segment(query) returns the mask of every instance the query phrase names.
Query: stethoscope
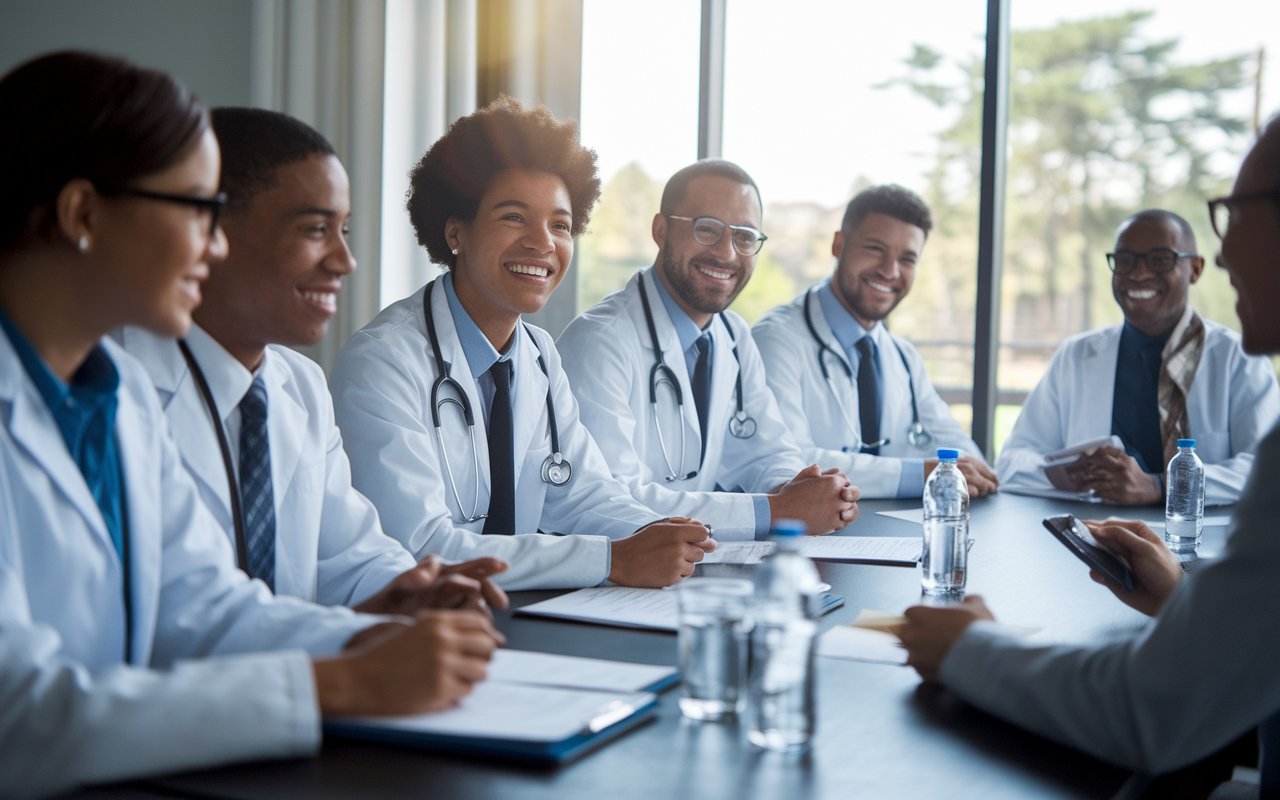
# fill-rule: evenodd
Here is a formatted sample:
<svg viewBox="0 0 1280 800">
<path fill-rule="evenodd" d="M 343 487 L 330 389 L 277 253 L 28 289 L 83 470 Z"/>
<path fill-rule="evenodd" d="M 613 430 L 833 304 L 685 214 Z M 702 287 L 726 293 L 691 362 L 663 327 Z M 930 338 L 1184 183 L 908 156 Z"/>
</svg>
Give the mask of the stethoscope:
<svg viewBox="0 0 1280 800">
<path fill-rule="evenodd" d="M 486 514 L 479 514 L 480 468 L 476 441 L 474 413 L 469 398 L 459 382 L 451 377 L 449 364 L 444 361 L 438 340 L 431 303 L 431 296 L 435 283 L 434 279 L 424 290 L 423 305 L 426 325 L 437 369 L 437 377 L 432 386 L 430 397 L 432 422 L 446 470 L 446 476 L 459 511 L 462 505 L 443 436 L 440 410 L 447 405 L 454 405 L 460 409 L 468 429 L 473 457 L 473 466 L 477 477 L 471 514 L 464 517 L 466 523 L 488 518 Z M 548 378 L 548 391 L 546 399 L 552 453 L 544 461 L 541 468 L 541 479 L 552 486 L 561 487 L 569 483 L 573 474 L 573 467 L 561 452 L 558 434 L 558 426 L 552 399 L 549 374 L 540 348 L 530 333 L 530 339 L 538 350 L 538 366 Z M 441 388 L 450 388 L 458 397 L 440 397 Z"/>
<path fill-rule="evenodd" d="M 207 410 L 211 416 L 227 478 L 231 512 L 235 538 L 237 566 L 248 574 L 246 537 L 241 509 L 242 503 L 230 450 L 220 414 L 205 375 L 184 339 L 178 339 L 178 345 L 198 388 Z"/>
<path fill-rule="evenodd" d="M 858 429 L 853 424 L 847 408 L 833 381 L 825 358 L 829 354 L 836 359 L 850 381 L 855 381 L 851 366 L 832 349 L 820 336 L 813 322 L 810 306 L 810 300 L 815 291 L 811 289 L 806 295 L 803 305 L 806 324 L 811 335 L 819 347 L 818 360 L 823 377 L 838 405 L 848 428 L 854 434 L 856 446 L 844 449 L 865 452 L 870 448 L 878 448 L 889 444 L 891 440 L 886 438 L 876 442 L 857 444 L 861 439 Z M 933 437 L 924 427 L 920 420 L 912 373 L 908 360 L 899 343 L 894 339 L 894 344 L 908 376 L 912 413 L 912 421 L 907 434 L 908 443 L 913 447 L 922 450 L 927 450 L 933 442 Z"/>
<path fill-rule="evenodd" d="M 664 480 L 670 482 L 689 480 L 697 476 L 701 468 L 701 454 L 697 469 L 684 474 L 673 465 L 663 436 L 657 400 L 659 385 L 667 385 L 673 394 L 681 420 L 680 455 L 682 468 L 687 436 L 686 427 L 683 423 L 683 396 L 676 374 L 665 362 L 658 338 L 655 324 L 644 283 L 644 276 L 640 275 L 638 281 L 642 305 L 656 360 L 650 372 L 649 381 L 649 399 L 660 448 L 668 473 Z M 734 345 L 733 352 L 738 365 L 735 390 L 736 410 L 728 425 L 731 435 L 740 439 L 747 439 L 755 435 L 757 427 L 755 420 L 744 411 L 740 355 L 735 334 L 724 313 L 720 312 L 719 316 Z"/>
</svg>

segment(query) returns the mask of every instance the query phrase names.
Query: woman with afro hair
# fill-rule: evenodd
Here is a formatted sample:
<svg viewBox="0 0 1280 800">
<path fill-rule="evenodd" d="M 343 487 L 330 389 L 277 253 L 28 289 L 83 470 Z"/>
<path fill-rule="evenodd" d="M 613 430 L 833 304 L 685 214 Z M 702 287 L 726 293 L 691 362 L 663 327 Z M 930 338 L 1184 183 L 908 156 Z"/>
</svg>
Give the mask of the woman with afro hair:
<svg viewBox="0 0 1280 800">
<path fill-rule="evenodd" d="M 705 525 L 684 518 L 664 519 L 632 499 L 626 487 L 613 478 L 603 456 L 582 423 L 550 334 L 521 320 L 521 315 L 540 311 L 563 279 L 600 190 L 595 153 L 579 144 L 575 122 L 558 122 L 544 106 L 530 108 L 507 96 L 454 123 L 411 170 L 407 207 L 418 241 L 447 273 L 387 308 L 347 343 L 330 378 L 337 418 L 352 465 L 354 485 L 377 505 L 385 529 L 418 558 L 434 553 L 451 561 L 494 555 L 511 565 L 497 580 L 508 589 L 587 587 L 608 581 L 629 586 L 660 587 L 680 581 L 715 546 Z"/>
</svg>

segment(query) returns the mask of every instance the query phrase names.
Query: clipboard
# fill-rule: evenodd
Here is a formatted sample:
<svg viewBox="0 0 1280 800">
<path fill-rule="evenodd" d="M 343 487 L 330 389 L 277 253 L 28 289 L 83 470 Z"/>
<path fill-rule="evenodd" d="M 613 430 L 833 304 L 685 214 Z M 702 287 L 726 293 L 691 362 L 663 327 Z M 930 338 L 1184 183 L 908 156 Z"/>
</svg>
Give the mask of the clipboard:
<svg viewBox="0 0 1280 800">
<path fill-rule="evenodd" d="M 324 725 L 325 735 L 405 746 L 442 753 L 536 764 L 562 764 L 577 759 L 656 716 L 657 698 L 653 693 L 618 693 L 492 682 L 476 686 L 476 690 L 458 709 L 412 717 L 341 719 L 327 720 Z M 510 718 L 552 707 L 575 710 L 586 707 L 591 709 L 586 715 L 579 715 L 574 725 L 549 725 L 544 735 L 537 735 L 528 730 L 512 730 L 503 736 L 478 725 L 469 733 L 465 724 L 454 724 L 468 714 L 468 702 L 482 693 L 487 695 L 481 702 L 507 706 Z M 520 700 L 535 697 L 532 709 Z"/>
</svg>

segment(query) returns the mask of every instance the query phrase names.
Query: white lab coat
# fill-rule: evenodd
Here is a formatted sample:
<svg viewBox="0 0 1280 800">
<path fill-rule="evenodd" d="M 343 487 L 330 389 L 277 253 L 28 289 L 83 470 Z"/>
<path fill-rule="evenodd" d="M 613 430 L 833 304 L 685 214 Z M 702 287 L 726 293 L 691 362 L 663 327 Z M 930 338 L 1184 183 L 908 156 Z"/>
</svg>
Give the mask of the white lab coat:
<svg viewBox="0 0 1280 800">
<path fill-rule="evenodd" d="M 825 468 L 839 467 L 867 499 L 896 497 L 904 458 L 923 459 L 936 457 L 937 448 L 955 448 L 983 460 L 981 450 L 956 421 L 930 381 L 921 355 L 909 341 L 889 333 L 879 322 L 872 332 L 879 349 L 883 380 L 881 437 L 890 439 L 877 456 L 842 450 L 855 444 L 861 433 L 856 381 L 848 378 L 849 361 L 826 319 L 815 291 L 810 289 L 790 302 L 766 313 L 751 330 L 767 370 L 767 379 L 783 415 L 805 458 Z M 925 449 L 911 446 L 907 436 L 912 420 L 911 390 L 914 385 L 920 421 L 933 439 Z M 804 305 L 807 301 L 816 332 L 835 355 L 825 354 L 832 386 L 824 378 L 818 361 L 820 350 L 805 322 Z M 900 346 L 910 366 L 909 374 L 894 344 Z"/>
<path fill-rule="evenodd" d="M 357 605 L 385 587 L 395 577 L 416 565 L 414 557 L 397 541 L 384 534 L 374 506 L 351 486 L 350 467 L 334 417 L 324 373 L 317 364 L 288 348 L 272 346 L 266 350 L 260 371 L 268 396 L 268 429 L 276 525 L 274 591 L 327 605 Z M 118 332 L 119 341 L 148 368 L 188 471 L 193 475 L 202 497 L 235 548 L 235 536 L 226 471 L 209 412 L 176 342 L 135 327 Z M 194 325 L 186 340 L 204 374 L 227 429 L 233 469 L 238 473 L 238 406 L 254 377 L 207 333 Z"/>
<path fill-rule="evenodd" d="M 376 505 L 387 532 L 419 558 L 434 552 L 451 561 L 492 555 L 508 562 L 510 569 L 495 578 L 508 589 L 572 588 L 598 585 L 608 577 L 612 539 L 622 538 L 662 516 L 630 499 L 625 487 L 612 478 L 596 444 L 582 424 L 556 349 L 548 333 L 531 326 L 532 336 L 517 326 L 514 363 L 516 391 L 513 413 L 515 480 L 515 516 L 517 535 L 482 535 L 485 520 L 467 521 L 479 479 L 479 514 L 489 507 L 489 463 L 482 397 L 461 347 L 443 285 L 436 284 L 431 299 L 442 355 L 454 379 L 462 386 L 474 411 L 476 467 L 469 432 L 456 405 L 441 409 L 443 452 L 431 416 L 431 391 L 438 372 L 426 331 L 422 302 L 425 288 L 389 306 L 345 345 L 329 379 L 337 418 L 351 462 L 354 485 Z M 540 348 L 549 372 L 562 452 L 573 466 L 573 479 L 563 487 L 552 486 L 541 479 L 541 467 L 551 451 L 546 401 L 548 380 L 536 362 Z M 445 479 L 447 453 L 461 507 Z"/>
<path fill-rule="evenodd" d="M 1257 443 L 1280 418 L 1280 391 L 1274 370 L 1266 358 L 1248 356 L 1243 351 L 1239 334 L 1210 320 L 1203 320 L 1206 330 L 1205 346 L 1187 400 L 1187 412 L 1197 452 L 1205 466 L 1205 502 L 1209 505 L 1230 504 L 1238 500 L 1252 466 Z M 1053 489 L 1041 468 L 1043 454 L 1111 434 L 1115 376 L 1122 323 L 1068 338 L 1054 355 L 1043 378 L 1024 403 L 1020 415 L 995 464 L 1003 488 L 1036 492 Z"/>
<path fill-rule="evenodd" d="M 717 540 L 754 539 L 758 525 L 752 496 L 741 492 L 764 493 L 788 481 L 807 466 L 781 418 L 773 396 L 765 381 L 764 368 L 747 324 L 733 311 L 726 314 L 734 329 L 742 367 L 734 356 L 734 342 L 717 315 L 709 326 L 714 344 L 705 461 L 697 476 L 687 481 L 666 482 L 672 471 L 682 476 L 697 468 L 701 449 L 700 428 L 685 356 L 676 329 L 659 294 L 658 277 L 651 268 L 636 273 L 623 289 L 610 295 L 571 322 L 557 342 L 585 424 L 602 451 L 614 475 L 625 483 L 638 501 L 666 516 L 687 516 L 713 525 Z M 682 416 L 669 386 L 658 389 L 658 411 L 671 467 L 665 461 L 650 400 L 650 373 L 656 359 L 639 292 L 642 275 L 664 359 L 677 377 L 684 400 Z M 741 367 L 744 411 L 756 421 L 756 435 L 742 440 L 729 434 L 729 421 L 736 410 L 736 379 Z"/>
<path fill-rule="evenodd" d="M 121 375 L 115 431 L 125 484 L 132 569 L 133 664 L 123 665 L 125 618 L 121 564 L 102 516 L 47 407 L 7 338 L 0 334 L 0 710 L 0 786 L 7 797 L 47 794 L 77 785 L 242 760 L 304 755 L 317 749 L 320 723 L 309 656 L 333 654 L 372 618 L 278 597 L 234 568 L 232 551 L 186 473 L 145 369 L 110 340 L 102 342 Z"/>
</svg>

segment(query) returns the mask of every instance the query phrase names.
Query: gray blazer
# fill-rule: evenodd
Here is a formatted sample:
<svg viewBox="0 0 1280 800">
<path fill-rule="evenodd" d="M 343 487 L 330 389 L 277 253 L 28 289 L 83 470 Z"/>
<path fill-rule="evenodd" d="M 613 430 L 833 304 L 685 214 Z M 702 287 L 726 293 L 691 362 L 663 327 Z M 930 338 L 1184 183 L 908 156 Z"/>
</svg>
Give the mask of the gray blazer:
<svg viewBox="0 0 1280 800">
<path fill-rule="evenodd" d="M 1090 647 L 1036 644 L 1017 639 L 990 622 L 973 624 L 951 650 L 941 667 L 941 681 L 964 699 L 1011 722 L 1114 763 L 1144 772 L 1161 773 L 1187 765 L 1217 750 L 1280 711 L 1280 490 L 1280 425 L 1259 444 L 1253 471 L 1233 514 L 1225 551 L 1219 559 L 1203 563 L 1183 580 L 1157 617 L 1131 637 Z M 1263 726 L 1263 798 L 1280 789 L 1272 779 L 1280 769 L 1280 752 L 1266 753 L 1276 727 L 1274 721 Z"/>
</svg>

